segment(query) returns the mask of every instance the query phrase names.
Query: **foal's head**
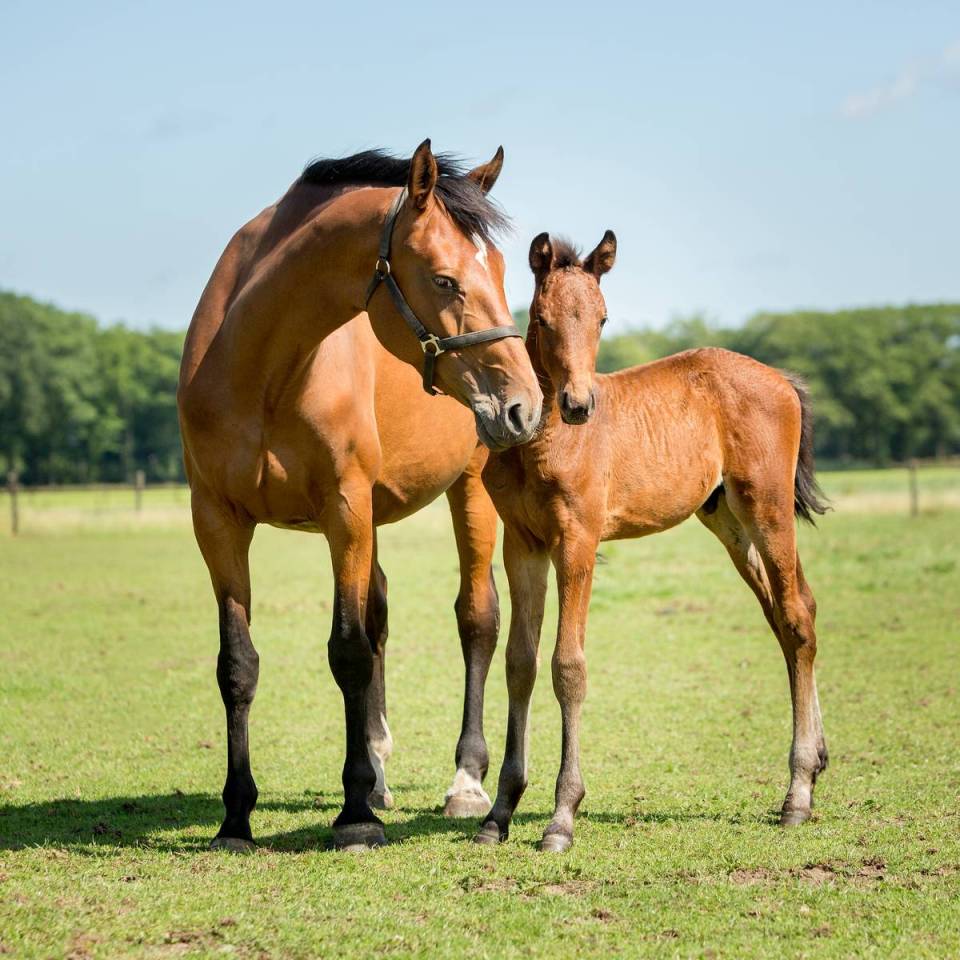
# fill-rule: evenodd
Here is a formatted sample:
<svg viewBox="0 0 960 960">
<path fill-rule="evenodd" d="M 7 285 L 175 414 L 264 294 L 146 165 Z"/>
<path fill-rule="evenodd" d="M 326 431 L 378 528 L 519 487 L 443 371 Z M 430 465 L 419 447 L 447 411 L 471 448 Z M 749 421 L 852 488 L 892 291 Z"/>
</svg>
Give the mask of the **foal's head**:
<svg viewBox="0 0 960 960">
<path fill-rule="evenodd" d="M 617 244 L 615 235 L 609 229 L 596 248 L 583 260 L 572 246 L 564 241 L 552 241 L 548 233 L 539 234 L 530 245 L 529 262 L 536 279 L 535 291 L 530 310 L 530 327 L 528 338 L 534 357 L 549 379 L 563 420 L 569 424 L 582 424 L 589 420 L 595 409 L 594 375 L 601 331 L 607 317 L 605 302 L 599 287 L 600 277 L 611 269 L 615 261 Z"/>
</svg>

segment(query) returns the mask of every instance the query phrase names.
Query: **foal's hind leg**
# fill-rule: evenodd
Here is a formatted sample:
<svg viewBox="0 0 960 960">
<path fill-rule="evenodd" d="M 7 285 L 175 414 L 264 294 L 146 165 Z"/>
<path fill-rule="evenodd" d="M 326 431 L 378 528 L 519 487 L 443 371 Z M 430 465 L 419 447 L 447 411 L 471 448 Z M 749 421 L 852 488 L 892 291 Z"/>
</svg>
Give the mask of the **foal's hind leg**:
<svg viewBox="0 0 960 960">
<path fill-rule="evenodd" d="M 227 738 L 227 774 L 222 796 L 225 808 L 225 818 L 211 847 L 243 852 L 254 847 L 249 818 L 259 795 L 250 768 L 248 734 L 248 717 L 257 687 L 260 660 L 250 638 L 250 592 L 248 553 L 254 527 L 238 522 L 226 507 L 197 489 L 192 496 L 193 522 L 197 541 L 208 568 L 219 607 L 220 646 L 217 664 L 217 678 L 226 714 Z"/>
<path fill-rule="evenodd" d="M 365 627 L 372 646 L 374 657 L 372 678 L 367 696 L 367 744 L 371 762 L 375 771 L 376 782 L 369 799 L 371 806 L 377 809 L 392 809 L 393 798 L 385 780 L 385 766 L 392 753 L 393 742 L 387 721 L 385 686 L 385 650 L 388 632 L 387 579 L 376 558 L 376 535 L 374 541 L 374 555 L 366 608 Z"/>
<path fill-rule="evenodd" d="M 799 824 L 810 818 L 814 786 L 817 776 L 826 766 L 827 759 L 814 674 L 817 641 L 815 629 L 815 601 L 799 567 L 793 504 L 793 476 L 788 474 L 780 483 L 729 483 L 726 496 L 732 513 L 740 521 L 748 541 L 753 544 L 761 560 L 769 598 L 769 610 L 765 605 L 765 612 L 777 635 L 787 666 L 793 709 L 793 736 L 790 757 L 791 784 L 783 805 L 780 822 L 784 826 Z M 754 560 L 750 569 L 758 569 Z"/>
<path fill-rule="evenodd" d="M 497 513 L 480 479 L 480 471 L 486 460 L 486 451 L 480 447 L 467 469 L 447 492 L 459 556 L 460 584 L 455 610 L 465 667 L 465 689 L 461 731 L 456 750 L 456 775 L 446 795 L 444 814 L 453 817 L 483 816 L 490 808 L 490 799 L 482 785 L 489 762 L 483 727 L 484 689 L 499 630 L 499 604 L 492 568 L 497 532 Z"/>
</svg>

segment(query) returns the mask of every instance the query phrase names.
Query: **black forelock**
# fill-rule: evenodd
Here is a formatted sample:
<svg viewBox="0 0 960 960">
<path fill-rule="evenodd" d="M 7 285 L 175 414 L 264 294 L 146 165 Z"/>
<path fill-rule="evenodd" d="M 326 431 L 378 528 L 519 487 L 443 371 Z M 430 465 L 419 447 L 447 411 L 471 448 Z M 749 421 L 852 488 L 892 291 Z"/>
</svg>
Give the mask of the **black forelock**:
<svg viewBox="0 0 960 960">
<path fill-rule="evenodd" d="M 469 169 L 462 160 L 449 154 L 435 154 L 439 175 L 435 192 L 450 217 L 467 236 L 477 236 L 485 242 L 492 242 L 496 235 L 508 232 L 510 225 L 509 219 L 499 206 L 491 200 L 474 181 L 465 176 Z M 411 160 L 397 157 L 380 148 L 363 151 L 343 158 L 314 160 L 307 165 L 299 179 L 303 182 L 320 185 L 361 184 L 392 186 L 404 186 L 408 183 Z"/>
</svg>

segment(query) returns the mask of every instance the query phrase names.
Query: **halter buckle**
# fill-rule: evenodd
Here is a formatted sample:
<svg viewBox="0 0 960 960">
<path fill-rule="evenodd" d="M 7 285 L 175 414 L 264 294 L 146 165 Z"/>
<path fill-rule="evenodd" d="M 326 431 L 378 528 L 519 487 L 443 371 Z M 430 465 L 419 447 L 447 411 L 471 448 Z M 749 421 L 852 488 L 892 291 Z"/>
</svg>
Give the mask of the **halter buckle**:
<svg viewBox="0 0 960 960">
<path fill-rule="evenodd" d="M 425 339 L 420 340 L 420 344 L 424 354 L 428 354 L 435 357 L 445 352 L 445 350 L 441 343 L 440 338 L 433 334 L 429 334 Z"/>
<path fill-rule="evenodd" d="M 380 256 L 375 263 L 374 271 L 375 275 L 381 280 L 390 274 L 391 270 L 390 261 L 384 257 Z"/>
</svg>

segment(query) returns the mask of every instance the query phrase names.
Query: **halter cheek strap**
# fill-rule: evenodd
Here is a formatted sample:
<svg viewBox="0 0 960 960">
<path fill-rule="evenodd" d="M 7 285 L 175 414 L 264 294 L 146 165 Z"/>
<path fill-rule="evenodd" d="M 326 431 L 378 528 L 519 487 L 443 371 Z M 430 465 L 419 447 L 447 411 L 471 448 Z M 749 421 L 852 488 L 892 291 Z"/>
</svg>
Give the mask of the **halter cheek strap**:
<svg viewBox="0 0 960 960">
<path fill-rule="evenodd" d="M 406 323 L 418 338 L 424 354 L 423 387 L 428 394 L 438 395 L 434 382 L 436 358 L 441 354 L 451 350 L 510 337 L 523 337 L 514 325 L 492 327 L 487 329 L 449 337 L 439 337 L 426 329 L 410 307 L 392 274 L 389 256 L 394 227 L 408 191 L 404 186 L 393 203 L 387 217 L 381 237 L 373 276 L 366 292 L 365 308 L 380 285 L 385 285 L 397 309 Z"/>
</svg>

